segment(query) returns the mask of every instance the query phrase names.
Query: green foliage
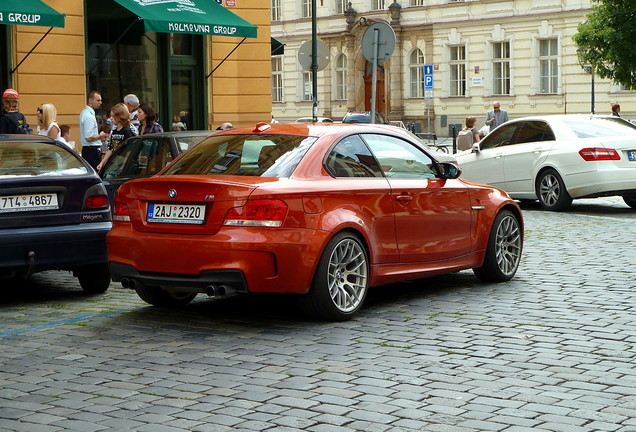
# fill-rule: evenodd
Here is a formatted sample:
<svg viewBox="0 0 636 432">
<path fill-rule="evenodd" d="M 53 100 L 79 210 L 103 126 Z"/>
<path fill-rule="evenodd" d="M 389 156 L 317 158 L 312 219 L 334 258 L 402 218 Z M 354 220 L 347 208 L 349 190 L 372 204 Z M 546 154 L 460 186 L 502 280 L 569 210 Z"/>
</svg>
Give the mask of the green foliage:
<svg viewBox="0 0 636 432">
<path fill-rule="evenodd" d="M 632 45 L 636 39 L 636 2 L 632 0 L 594 0 L 592 11 L 587 17 L 585 22 L 578 25 L 578 32 L 573 38 L 578 50 L 580 60 L 593 66 L 596 73 L 603 78 L 608 78 L 629 88 L 636 89 L 636 51 Z"/>
</svg>

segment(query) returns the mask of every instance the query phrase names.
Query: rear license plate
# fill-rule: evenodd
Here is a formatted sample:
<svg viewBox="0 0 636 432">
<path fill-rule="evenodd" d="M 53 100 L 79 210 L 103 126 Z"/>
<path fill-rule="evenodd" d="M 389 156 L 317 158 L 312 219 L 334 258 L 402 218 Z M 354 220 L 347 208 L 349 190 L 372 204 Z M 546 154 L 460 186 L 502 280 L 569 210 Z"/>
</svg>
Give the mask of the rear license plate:
<svg viewBox="0 0 636 432">
<path fill-rule="evenodd" d="M 636 161 L 636 151 L 629 151 L 627 152 L 628 156 L 628 159 L 631 161 Z"/>
<path fill-rule="evenodd" d="M 165 204 L 149 203 L 147 211 L 147 222 L 152 223 L 165 223 L 188 224 L 203 224 L 205 217 L 205 205 L 192 205 L 170 204 Z"/>
<path fill-rule="evenodd" d="M 59 208 L 57 194 L 55 193 L 45 193 L 43 194 L 11 195 L 12 196 L 0 196 L 0 213 L 28 211 L 35 211 L 54 210 Z"/>
</svg>

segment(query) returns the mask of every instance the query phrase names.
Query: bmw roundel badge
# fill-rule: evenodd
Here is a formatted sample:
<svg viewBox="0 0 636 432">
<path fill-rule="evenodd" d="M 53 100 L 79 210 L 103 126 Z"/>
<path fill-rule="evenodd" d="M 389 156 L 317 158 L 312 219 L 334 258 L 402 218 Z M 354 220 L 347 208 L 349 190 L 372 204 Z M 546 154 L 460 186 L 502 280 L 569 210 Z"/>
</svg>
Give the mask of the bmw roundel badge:
<svg viewBox="0 0 636 432">
<path fill-rule="evenodd" d="M 168 192 L 168 196 L 173 199 L 177 197 L 177 191 L 174 189 L 170 189 Z"/>
</svg>

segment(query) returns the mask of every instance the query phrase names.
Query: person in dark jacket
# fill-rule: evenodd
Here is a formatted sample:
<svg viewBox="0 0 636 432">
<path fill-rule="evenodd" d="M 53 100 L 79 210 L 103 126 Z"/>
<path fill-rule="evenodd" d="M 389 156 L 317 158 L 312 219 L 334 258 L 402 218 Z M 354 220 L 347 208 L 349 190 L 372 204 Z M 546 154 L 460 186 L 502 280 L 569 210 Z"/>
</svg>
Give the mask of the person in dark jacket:
<svg viewBox="0 0 636 432">
<path fill-rule="evenodd" d="M 163 128 L 156 120 L 157 117 L 154 108 L 149 104 L 144 103 L 139 105 L 137 113 L 137 117 L 139 121 L 139 135 L 143 135 L 153 133 L 160 133 L 164 132 Z"/>
<path fill-rule="evenodd" d="M 4 113 L 0 118 L 0 133 L 7 134 L 28 133 L 28 125 L 25 116 L 19 112 L 19 95 L 17 91 L 11 88 L 4 90 L 2 97 L 2 106 Z"/>
</svg>

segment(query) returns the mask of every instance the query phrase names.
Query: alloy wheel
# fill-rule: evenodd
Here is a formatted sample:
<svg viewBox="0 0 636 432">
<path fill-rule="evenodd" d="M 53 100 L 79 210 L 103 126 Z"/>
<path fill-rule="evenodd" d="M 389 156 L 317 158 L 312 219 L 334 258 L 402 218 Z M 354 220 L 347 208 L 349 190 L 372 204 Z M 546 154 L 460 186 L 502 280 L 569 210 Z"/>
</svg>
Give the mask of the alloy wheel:
<svg viewBox="0 0 636 432">
<path fill-rule="evenodd" d="M 497 228 L 495 243 L 496 247 L 496 261 L 499 268 L 504 275 L 510 275 L 515 273 L 521 256 L 521 234 L 518 220 L 513 215 L 506 215 Z"/>
<path fill-rule="evenodd" d="M 549 207 L 552 207 L 556 205 L 558 201 L 561 194 L 561 188 L 560 184 L 558 180 L 553 174 L 547 174 L 542 177 L 540 185 L 540 197 L 542 202 Z"/>
<path fill-rule="evenodd" d="M 367 287 L 368 268 L 364 251 L 359 243 L 349 238 L 346 238 L 336 245 L 329 258 L 328 276 L 327 277 L 329 293 L 334 305 L 342 312 L 349 312 L 355 310 L 364 299 Z"/>
</svg>

